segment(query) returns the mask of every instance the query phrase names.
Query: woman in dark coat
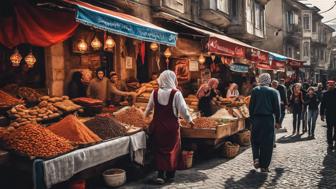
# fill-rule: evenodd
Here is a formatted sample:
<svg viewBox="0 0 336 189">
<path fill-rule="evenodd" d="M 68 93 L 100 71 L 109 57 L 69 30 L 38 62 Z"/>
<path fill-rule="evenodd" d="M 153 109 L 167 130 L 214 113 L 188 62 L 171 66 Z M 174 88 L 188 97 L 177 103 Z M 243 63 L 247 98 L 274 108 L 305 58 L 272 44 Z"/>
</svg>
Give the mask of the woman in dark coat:
<svg viewBox="0 0 336 189">
<path fill-rule="evenodd" d="M 86 88 L 84 84 L 83 84 L 81 80 L 82 78 L 82 73 L 78 71 L 77 71 L 72 74 L 72 78 L 68 86 L 68 94 L 70 98 L 86 97 Z"/>
</svg>

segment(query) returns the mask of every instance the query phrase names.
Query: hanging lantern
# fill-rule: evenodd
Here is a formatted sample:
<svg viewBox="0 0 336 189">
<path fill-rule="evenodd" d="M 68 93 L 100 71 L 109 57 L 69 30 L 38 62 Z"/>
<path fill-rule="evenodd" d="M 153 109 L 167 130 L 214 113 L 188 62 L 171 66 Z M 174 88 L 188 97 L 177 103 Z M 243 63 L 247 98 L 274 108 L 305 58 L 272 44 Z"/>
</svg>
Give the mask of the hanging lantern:
<svg viewBox="0 0 336 189">
<path fill-rule="evenodd" d="M 24 59 L 28 67 L 28 68 L 32 68 L 36 62 L 36 59 L 32 53 L 32 50 L 30 50 L 29 54 L 24 58 L 26 59 Z"/>
<path fill-rule="evenodd" d="M 172 54 L 169 47 L 166 47 L 168 48 L 164 51 L 164 55 L 166 58 L 166 62 L 168 63 L 169 62 L 169 58 L 170 58 Z"/>
<path fill-rule="evenodd" d="M 106 51 L 112 51 L 115 46 L 116 43 L 115 42 L 111 36 L 108 36 L 105 42 L 104 49 Z"/>
<path fill-rule="evenodd" d="M 204 64 L 205 62 L 205 58 L 203 54 L 201 54 L 198 59 L 198 61 L 200 64 Z"/>
<path fill-rule="evenodd" d="M 102 44 L 96 35 L 91 43 L 91 48 L 92 46 L 93 50 L 97 51 L 98 49 L 99 51 L 102 46 Z"/>
<path fill-rule="evenodd" d="M 22 59 L 22 57 L 19 52 L 17 48 L 16 48 L 14 52 L 10 57 L 10 60 L 12 64 L 12 66 L 17 67 L 19 66 Z"/>
<path fill-rule="evenodd" d="M 211 59 L 213 63 L 214 63 L 216 56 L 215 55 L 211 55 Z"/>
<path fill-rule="evenodd" d="M 150 44 L 150 48 L 153 52 L 157 51 L 157 50 L 159 46 L 157 43 L 153 42 Z"/>
<path fill-rule="evenodd" d="M 84 39 L 82 39 L 78 42 L 77 46 L 78 50 L 82 53 L 86 52 L 88 49 L 88 45 Z"/>
</svg>

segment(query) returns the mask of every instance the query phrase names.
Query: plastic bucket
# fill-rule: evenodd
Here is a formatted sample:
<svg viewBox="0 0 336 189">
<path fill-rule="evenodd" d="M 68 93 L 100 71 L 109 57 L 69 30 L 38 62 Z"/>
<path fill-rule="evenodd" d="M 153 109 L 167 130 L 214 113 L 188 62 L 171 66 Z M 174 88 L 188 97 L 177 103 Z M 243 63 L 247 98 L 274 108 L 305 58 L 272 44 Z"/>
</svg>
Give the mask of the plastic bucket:
<svg viewBox="0 0 336 189">
<path fill-rule="evenodd" d="M 182 153 L 184 164 L 185 162 L 186 168 L 190 168 L 192 167 L 193 159 L 193 153 L 195 152 L 191 151 L 183 151 Z"/>
</svg>

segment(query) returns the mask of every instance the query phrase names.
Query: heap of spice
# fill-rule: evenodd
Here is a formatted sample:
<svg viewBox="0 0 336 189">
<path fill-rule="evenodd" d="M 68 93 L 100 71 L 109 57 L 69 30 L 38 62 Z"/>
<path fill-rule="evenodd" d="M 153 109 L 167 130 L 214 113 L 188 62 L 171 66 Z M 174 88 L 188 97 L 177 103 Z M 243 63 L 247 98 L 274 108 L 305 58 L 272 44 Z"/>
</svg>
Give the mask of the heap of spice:
<svg viewBox="0 0 336 189">
<path fill-rule="evenodd" d="M 69 115 L 60 121 L 48 127 L 49 131 L 50 130 L 57 135 L 63 137 L 76 144 L 89 144 L 98 142 L 102 140 L 101 138 L 94 133 L 81 122 L 76 116 L 72 115 Z"/>
<path fill-rule="evenodd" d="M 85 122 L 84 124 L 95 133 L 104 140 L 116 137 L 123 136 L 127 133 L 127 130 L 125 126 L 124 126 L 114 118 L 112 116 L 102 115 L 98 115 L 92 119 Z"/>
<path fill-rule="evenodd" d="M 193 120 L 194 123 L 194 127 L 192 128 L 202 128 L 206 129 L 213 128 L 217 128 L 215 127 L 219 124 L 217 124 L 216 120 L 210 118 L 204 117 L 199 117 Z M 181 120 L 180 122 L 183 127 L 189 128 L 191 127 L 189 123 L 188 124 L 185 120 Z"/>
<path fill-rule="evenodd" d="M 56 135 L 47 129 L 39 125 L 31 124 L 26 125 L 12 131 L 7 134 L 3 138 L 8 147 L 20 153 L 25 154 L 29 156 L 45 158 L 53 157 L 71 151 L 73 148 L 69 141 Z"/>
<path fill-rule="evenodd" d="M 148 125 L 144 119 L 144 115 L 142 111 L 139 109 L 135 107 L 131 107 L 127 109 L 120 112 L 115 115 L 116 119 L 122 123 L 130 125 L 135 127 L 146 128 Z"/>
<path fill-rule="evenodd" d="M 0 91 L 0 108 L 5 107 L 9 107 L 14 106 L 18 104 L 23 103 L 23 101 L 16 98 L 15 98 L 7 93 L 1 90 Z"/>
</svg>

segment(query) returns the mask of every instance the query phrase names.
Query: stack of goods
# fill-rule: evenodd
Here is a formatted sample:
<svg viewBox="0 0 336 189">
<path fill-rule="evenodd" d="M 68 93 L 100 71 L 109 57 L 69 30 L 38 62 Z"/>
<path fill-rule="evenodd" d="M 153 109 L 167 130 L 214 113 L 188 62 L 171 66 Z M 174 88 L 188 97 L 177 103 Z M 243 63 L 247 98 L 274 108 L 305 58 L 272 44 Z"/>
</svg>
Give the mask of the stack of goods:
<svg viewBox="0 0 336 189">
<path fill-rule="evenodd" d="M 75 144 L 90 144 L 98 142 L 100 142 L 102 139 L 99 137 L 83 124 L 78 118 L 73 115 L 68 115 L 62 120 L 48 127 L 49 131 L 50 130 L 57 135 L 62 137 L 74 143 Z"/>
<path fill-rule="evenodd" d="M 51 103 L 46 102 L 48 101 L 43 101 L 38 104 L 38 105 L 31 108 L 27 108 L 26 106 L 22 105 L 18 105 L 12 108 L 9 112 L 11 116 L 15 118 L 14 122 L 11 123 L 11 126 L 15 127 L 19 127 L 29 123 L 33 123 L 46 121 L 49 120 L 53 120 L 60 117 L 62 113 Z"/>
<path fill-rule="evenodd" d="M 72 101 L 84 107 L 84 111 L 85 115 L 87 115 L 92 116 L 96 114 L 101 113 L 104 106 L 104 102 L 98 99 L 89 98 L 85 97 L 81 97 L 79 98 L 72 99 Z"/>
<path fill-rule="evenodd" d="M 239 109 L 241 113 L 244 118 L 249 118 L 250 117 L 249 110 L 247 106 L 248 105 L 242 105 L 244 106 L 240 106 Z"/>
<path fill-rule="evenodd" d="M 78 105 L 74 103 L 70 100 L 64 100 L 62 101 L 61 101 L 54 103 L 54 106 L 65 112 L 71 112 L 76 111 L 82 108 L 81 107 L 81 106 Z"/>
<path fill-rule="evenodd" d="M 244 98 L 244 102 L 248 107 L 250 103 L 251 96 L 248 96 Z"/>
<path fill-rule="evenodd" d="M 15 98 L 7 93 L 1 90 L 0 91 L 0 108 L 6 108 L 14 106 L 18 104 L 24 103 L 23 102 L 23 101 L 16 98 Z"/>
<path fill-rule="evenodd" d="M 137 102 L 144 103 L 148 103 L 149 99 L 151 94 L 154 89 L 158 89 L 159 87 L 157 81 L 152 81 L 148 83 L 145 83 L 141 84 L 141 88 L 140 88 L 136 91 L 138 95 L 137 100 Z"/>
<path fill-rule="evenodd" d="M 35 90 L 31 88 L 27 87 L 20 87 L 17 92 L 18 96 L 24 99 L 25 100 L 27 101 L 25 102 L 31 103 L 35 103 L 39 101 L 39 99 L 42 95 L 40 94 Z"/>
<path fill-rule="evenodd" d="M 186 104 L 187 102 L 188 107 L 196 111 L 198 110 L 198 106 L 199 100 L 195 95 L 189 95 L 186 99 L 185 97 Z"/>
<path fill-rule="evenodd" d="M 213 100 L 216 104 L 220 106 L 224 106 L 231 105 L 233 103 L 233 99 L 228 98 L 224 98 L 220 96 L 216 96 L 218 97 L 214 97 Z"/>
<path fill-rule="evenodd" d="M 211 116 L 211 118 L 216 120 L 217 122 L 221 123 L 225 123 L 237 120 L 237 118 L 235 118 L 226 108 L 222 108 L 218 110 L 215 114 Z"/>
<path fill-rule="evenodd" d="M 239 118 L 239 119 L 244 117 L 242 113 L 239 108 L 240 107 L 235 107 L 231 109 L 233 110 L 233 115 L 238 118 Z"/>
<path fill-rule="evenodd" d="M 211 118 L 205 117 L 199 117 L 193 120 L 194 123 L 194 127 L 192 128 L 201 129 L 212 129 L 216 128 L 218 124 L 216 120 Z M 180 122 L 182 126 L 183 127 L 187 128 L 191 128 L 191 125 L 184 120 L 181 120 Z"/>
<path fill-rule="evenodd" d="M 125 136 L 127 132 L 127 130 L 125 126 L 117 121 L 116 119 L 111 116 L 98 115 L 92 119 L 87 121 L 84 123 L 89 129 L 95 133 L 101 138 L 104 140 L 121 136 Z"/>
<path fill-rule="evenodd" d="M 11 149 L 19 153 L 35 157 L 48 158 L 56 156 L 71 151 L 74 147 L 66 140 L 56 135 L 47 129 L 41 126 L 32 124 L 28 124 L 12 131 L 6 134 L 3 138 L 7 146 Z"/>
<path fill-rule="evenodd" d="M 144 119 L 144 113 L 139 109 L 135 107 L 126 107 L 120 111 L 115 113 L 115 116 L 118 121 L 125 124 L 136 127 L 142 128 L 146 128 L 148 125 Z"/>
</svg>

